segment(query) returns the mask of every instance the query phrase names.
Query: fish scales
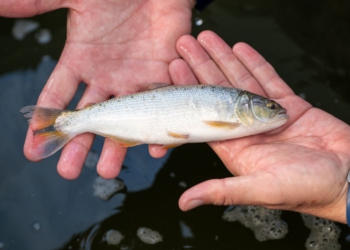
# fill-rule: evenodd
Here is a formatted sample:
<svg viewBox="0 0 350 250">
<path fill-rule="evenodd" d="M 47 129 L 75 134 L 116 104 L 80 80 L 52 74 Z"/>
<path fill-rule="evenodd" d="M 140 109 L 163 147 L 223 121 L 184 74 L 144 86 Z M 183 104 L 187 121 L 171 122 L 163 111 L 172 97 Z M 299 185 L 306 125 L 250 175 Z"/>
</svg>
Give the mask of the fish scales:
<svg viewBox="0 0 350 250">
<path fill-rule="evenodd" d="M 205 85 L 192 85 L 190 86 L 170 86 L 111 99 L 104 102 L 91 105 L 83 109 L 74 111 L 66 111 L 34 106 L 27 106 L 21 110 L 33 125 L 33 147 L 37 148 L 32 150 L 38 154 L 37 159 L 45 158 L 58 150 L 73 137 L 82 133 L 90 132 L 110 138 L 121 146 L 132 146 L 144 143 L 151 144 L 174 145 L 195 142 L 219 141 L 251 135 L 269 131 L 282 125 L 287 121 L 288 117 L 286 110 L 277 103 L 273 101 L 246 91 L 233 88 Z"/>
<path fill-rule="evenodd" d="M 67 133 L 75 133 L 90 132 L 98 134 L 110 135 L 126 139 L 133 140 L 142 141 L 146 143 L 171 143 L 182 142 L 177 138 L 169 137 L 168 132 L 170 131 L 175 133 L 195 136 L 195 138 L 202 136 L 201 133 L 209 133 L 212 129 L 202 122 L 205 121 L 217 121 L 238 122 L 233 110 L 235 101 L 240 91 L 236 89 L 220 89 L 208 86 L 199 86 L 197 87 L 167 87 L 118 98 L 111 99 L 103 103 L 97 104 L 71 114 L 71 118 L 65 118 L 61 120 L 70 122 L 70 126 L 63 124 L 56 128 L 64 130 Z M 197 135 L 193 131 L 194 127 L 198 129 Z"/>
</svg>

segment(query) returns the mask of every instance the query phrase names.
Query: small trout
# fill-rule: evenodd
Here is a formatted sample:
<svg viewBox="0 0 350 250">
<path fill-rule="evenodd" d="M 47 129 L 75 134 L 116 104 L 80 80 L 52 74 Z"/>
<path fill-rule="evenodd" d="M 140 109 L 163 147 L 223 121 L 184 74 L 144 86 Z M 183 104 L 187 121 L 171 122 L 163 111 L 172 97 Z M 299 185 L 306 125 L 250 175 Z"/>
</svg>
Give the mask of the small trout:
<svg viewBox="0 0 350 250">
<path fill-rule="evenodd" d="M 26 106 L 20 110 L 33 126 L 33 150 L 38 160 L 50 156 L 60 149 L 71 139 L 80 134 L 88 132 L 107 137 L 122 147 L 128 147 L 143 144 L 160 144 L 167 148 L 187 143 L 219 141 L 262 133 L 276 128 L 282 125 L 287 121 L 288 117 L 284 108 L 276 102 L 240 89 L 207 85 L 191 85 L 189 86 L 169 86 L 115 98 L 74 111 L 60 110 L 36 106 Z"/>
</svg>

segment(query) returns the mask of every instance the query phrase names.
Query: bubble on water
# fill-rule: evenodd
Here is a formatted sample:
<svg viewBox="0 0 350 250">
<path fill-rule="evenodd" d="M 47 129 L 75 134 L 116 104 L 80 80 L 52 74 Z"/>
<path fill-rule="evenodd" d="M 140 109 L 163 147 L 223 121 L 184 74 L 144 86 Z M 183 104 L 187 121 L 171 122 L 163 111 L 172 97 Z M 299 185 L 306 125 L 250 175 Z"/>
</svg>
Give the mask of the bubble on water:
<svg viewBox="0 0 350 250">
<path fill-rule="evenodd" d="M 196 17 L 194 21 L 195 21 L 196 26 L 201 26 L 203 23 L 203 19 L 199 17 Z"/>
<path fill-rule="evenodd" d="M 186 182 L 182 181 L 180 183 L 179 181 L 179 186 L 184 188 L 188 187 L 187 186 Z"/>
<path fill-rule="evenodd" d="M 41 224 L 39 222 L 35 222 L 33 225 L 33 228 L 37 231 L 39 231 L 41 228 Z"/>
<path fill-rule="evenodd" d="M 89 151 L 89 152 L 86 159 L 84 164 L 87 168 L 91 169 L 95 169 L 97 165 L 99 158 L 99 154 L 93 151 Z"/>
<path fill-rule="evenodd" d="M 350 242 L 350 234 L 348 234 L 345 238 L 345 239 L 349 244 Z"/>
<path fill-rule="evenodd" d="M 302 214 L 302 218 L 304 222 L 305 226 L 311 230 L 310 234 L 305 244 L 306 250 L 323 250 L 334 249 L 336 250 L 341 249 L 341 245 L 337 242 L 340 236 L 341 230 L 335 222 L 317 217 L 310 215 Z"/>
<path fill-rule="evenodd" d="M 143 227 L 142 227 L 137 230 L 137 235 L 142 242 L 149 244 L 155 244 L 162 241 L 163 240 L 162 237 L 159 232 L 151 230 L 151 229 Z"/>
<path fill-rule="evenodd" d="M 283 213 L 279 210 L 272 210 L 261 207 L 255 206 L 237 206 L 224 212 L 223 217 L 224 220 L 232 222 L 238 221 L 246 227 L 251 229 L 254 233 L 255 237 L 258 241 L 263 241 L 283 238 L 288 232 L 288 227 L 287 223 L 280 219 L 281 213 Z"/>
<path fill-rule="evenodd" d="M 108 244 L 112 245 L 116 245 L 121 244 L 119 243 L 123 240 L 124 236 L 118 231 L 114 230 L 111 230 L 107 231 L 104 237 L 105 241 L 107 241 Z"/>
<path fill-rule="evenodd" d="M 304 93 L 299 93 L 298 96 L 305 100 L 306 98 L 306 94 Z"/>
<path fill-rule="evenodd" d="M 184 244 L 183 249 L 193 249 L 194 247 L 189 245 L 185 245 Z"/>
<path fill-rule="evenodd" d="M 183 238 L 193 238 L 193 234 L 191 229 L 185 222 L 181 221 L 179 221 L 180 226 L 181 234 Z"/>
<path fill-rule="evenodd" d="M 13 37 L 17 40 L 23 40 L 26 35 L 31 32 L 35 30 L 39 27 L 39 23 L 38 22 L 27 19 L 20 19 L 16 20 L 12 29 L 12 33 Z"/>
<path fill-rule="evenodd" d="M 112 179 L 108 180 L 101 177 L 97 177 L 93 185 L 94 193 L 94 195 L 104 200 L 108 200 L 110 198 L 116 193 L 124 188 L 124 183 L 121 181 L 116 179 Z"/>
<path fill-rule="evenodd" d="M 46 44 L 50 42 L 52 38 L 52 37 L 51 33 L 49 29 L 42 29 L 38 30 L 35 34 L 35 38 L 39 44 Z"/>
</svg>

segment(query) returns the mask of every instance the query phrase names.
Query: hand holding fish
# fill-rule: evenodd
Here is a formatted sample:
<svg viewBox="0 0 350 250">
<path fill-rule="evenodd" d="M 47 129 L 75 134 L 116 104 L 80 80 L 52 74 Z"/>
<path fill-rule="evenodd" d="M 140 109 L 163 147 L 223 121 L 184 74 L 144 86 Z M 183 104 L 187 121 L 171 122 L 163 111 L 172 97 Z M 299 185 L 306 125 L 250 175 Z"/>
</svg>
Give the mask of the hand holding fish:
<svg viewBox="0 0 350 250">
<path fill-rule="evenodd" d="M 187 81 L 192 83 L 198 79 L 200 84 L 216 84 L 224 86 L 232 86 L 250 91 L 275 100 L 288 110 L 289 119 L 286 124 L 276 130 L 263 134 L 221 142 L 214 142 L 209 144 L 235 177 L 218 180 L 209 180 L 187 190 L 180 198 L 179 205 L 182 210 L 189 210 L 204 204 L 229 205 L 242 204 L 259 205 L 275 209 L 291 210 L 310 214 L 345 223 L 346 198 L 348 185 L 346 180 L 350 165 L 350 127 L 346 124 L 320 109 L 313 107 L 307 102 L 296 95 L 278 75 L 273 68 L 264 58 L 248 45 L 243 43 L 236 44 L 232 49 L 214 33 L 208 31 L 200 34 L 197 40 L 189 36 L 183 36 L 177 43 L 178 51 L 185 60 L 175 60 L 170 66 L 174 83 Z"/>
<path fill-rule="evenodd" d="M 77 1 L 63 0 L 65 1 L 6 0 L 0 2 L 0 15 L 8 17 L 25 17 L 39 14 L 60 8 L 69 8 L 67 27 L 67 38 L 65 46 L 58 63 L 41 94 L 36 105 L 60 109 L 64 109 L 73 97 L 80 82 L 86 83 L 86 88 L 84 94 L 77 107 L 78 110 L 90 103 L 101 102 L 108 99 L 112 96 L 120 96 L 138 91 L 136 84 L 146 82 L 171 82 L 168 70 L 169 63 L 179 57 L 174 45 L 180 36 L 190 32 L 191 20 L 191 10 L 195 2 L 191 0 L 144 1 L 126 0 L 105 1 L 101 0 Z M 71 140 L 63 150 L 58 165 L 58 171 L 64 178 L 73 179 L 78 177 L 93 140 L 93 135 L 87 133 L 78 136 Z M 127 149 L 116 146 L 111 140 L 106 140 L 97 168 L 100 175 L 106 178 L 114 178 L 119 172 Z M 26 157 L 31 160 L 38 160 L 32 147 L 33 137 L 32 126 L 28 131 L 24 149 Z"/>
</svg>

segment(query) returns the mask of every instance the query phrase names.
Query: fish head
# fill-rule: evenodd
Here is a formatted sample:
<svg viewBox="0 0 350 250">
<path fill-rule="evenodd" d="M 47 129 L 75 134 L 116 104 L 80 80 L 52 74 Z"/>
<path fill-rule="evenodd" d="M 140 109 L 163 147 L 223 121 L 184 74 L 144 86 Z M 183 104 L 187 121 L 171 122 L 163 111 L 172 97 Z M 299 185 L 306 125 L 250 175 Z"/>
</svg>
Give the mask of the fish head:
<svg viewBox="0 0 350 250">
<path fill-rule="evenodd" d="M 269 130 L 280 126 L 285 123 L 288 119 L 287 111 L 281 105 L 274 101 L 245 91 L 240 94 L 236 109 L 238 117 L 243 124 L 247 126 L 262 126 Z"/>
</svg>

